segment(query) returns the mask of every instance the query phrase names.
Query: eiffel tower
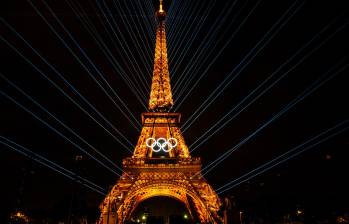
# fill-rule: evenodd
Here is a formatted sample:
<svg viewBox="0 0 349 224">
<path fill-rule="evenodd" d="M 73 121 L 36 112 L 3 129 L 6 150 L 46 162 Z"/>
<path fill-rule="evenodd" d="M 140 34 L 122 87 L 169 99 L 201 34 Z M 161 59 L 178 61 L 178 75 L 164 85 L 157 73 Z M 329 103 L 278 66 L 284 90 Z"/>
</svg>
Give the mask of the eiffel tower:
<svg viewBox="0 0 349 224">
<path fill-rule="evenodd" d="M 132 213 L 141 202 L 152 197 L 165 196 L 173 198 L 183 203 L 189 212 L 191 217 L 195 217 L 200 223 L 222 223 L 221 217 L 217 214 L 222 202 L 212 188 L 201 175 L 201 159 L 192 157 L 186 144 L 179 127 L 181 117 L 180 113 L 169 112 L 173 105 L 173 103 L 168 66 L 166 41 L 165 24 L 166 13 L 163 8 L 162 0 L 160 0 L 160 6 L 156 14 L 159 23 L 156 33 L 156 43 L 153 75 L 151 89 L 149 104 L 149 112 L 142 114 L 142 123 L 143 127 L 132 157 L 125 158 L 122 163 L 123 169 L 123 174 L 113 187 L 100 206 L 101 212 L 100 223 L 105 224 L 126 223 L 131 217 Z"/>
</svg>

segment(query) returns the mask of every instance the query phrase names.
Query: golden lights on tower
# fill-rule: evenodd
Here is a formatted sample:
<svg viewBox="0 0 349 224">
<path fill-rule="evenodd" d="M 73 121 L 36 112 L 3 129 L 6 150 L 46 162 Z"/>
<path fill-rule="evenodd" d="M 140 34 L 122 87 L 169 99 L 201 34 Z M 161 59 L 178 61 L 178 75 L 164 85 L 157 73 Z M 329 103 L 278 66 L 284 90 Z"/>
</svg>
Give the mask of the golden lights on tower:
<svg viewBox="0 0 349 224">
<path fill-rule="evenodd" d="M 123 174 L 106 197 L 100 207 L 102 212 L 99 224 L 123 223 L 130 219 L 137 206 L 143 201 L 149 198 L 159 196 L 166 196 L 176 199 L 184 204 L 188 208 L 188 213 L 183 218 L 188 219 L 195 216 L 200 223 L 222 223 L 222 219 L 218 214 L 221 202 L 217 194 L 207 182 L 200 174 L 201 170 L 201 160 L 197 157 L 191 157 L 190 153 L 180 129 L 180 123 L 181 113 L 168 112 L 173 105 L 173 103 L 167 57 L 165 22 L 166 13 L 164 9 L 162 0 L 160 0 L 160 5 L 159 9 L 156 13 L 159 23 L 156 33 L 156 40 L 153 75 L 149 103 L 149 112 L 142 114 L 142 128 L 133 156 L 123 159 Z"/>
</svg>

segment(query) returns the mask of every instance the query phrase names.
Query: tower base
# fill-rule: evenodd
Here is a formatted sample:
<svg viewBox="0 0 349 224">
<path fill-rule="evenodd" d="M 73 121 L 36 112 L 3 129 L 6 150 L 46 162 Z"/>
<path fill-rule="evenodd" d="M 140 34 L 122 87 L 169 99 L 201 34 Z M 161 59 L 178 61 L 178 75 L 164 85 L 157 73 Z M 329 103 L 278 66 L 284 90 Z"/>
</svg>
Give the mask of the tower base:
<svg viewBox="0 0 349 224">
<path fill-rule="evenodd" d="M 125 158 L 123 162 L 124 173 L 114 186 L 101 205 L 101 209 L 102 213 L 100 223 L 105 224 L 125 223 L 130 219 L 133 212 L 141 202 L 152 197 L 163 196 L 171 197 L 180 201 L 185 204 L 192 218 L 198 219 L 202 223 L 223 223 L 221 218 L 217 213 L 221 205 L 219 198 L 205 179 L 200 176 L 201 164 L 200 158 L 164 159 L 155 159 Z"/>
</svg>

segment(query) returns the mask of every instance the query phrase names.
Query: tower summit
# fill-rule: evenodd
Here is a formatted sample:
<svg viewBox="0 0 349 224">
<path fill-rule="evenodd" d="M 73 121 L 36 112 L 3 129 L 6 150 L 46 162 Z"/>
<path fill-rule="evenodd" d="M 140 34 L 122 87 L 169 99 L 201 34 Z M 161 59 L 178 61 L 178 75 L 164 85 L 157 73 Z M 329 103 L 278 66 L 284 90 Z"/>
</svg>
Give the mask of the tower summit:
<svg viewBox="0 0 349 224">
<path fill-rule="evenodd" d="M 156 16 L 158 16 L 159 21 L 163 21 L 165 19 L 166 15 L 166 13 L 163 9 L 163 0 L 159 0 L 160 4 L 159 6 L 159 10 L 156 12 Z M 162 18 L 159 18 L 160 17 Z"/>
<path fill-rule="evenodd" d="M 100 224 L 119 224 L 127 222 L 135 218 L 133 213 L 140 203 L 152 197 L 171 197 L 181 202 L 187 208 L 190 220 L 201 223 L 222 223 L 222 220 L 218 213 L 221 203 L 220 199 L 209 184 L 201 175 L 201 162 L 200 158 L 191 157 L 189 151 L 179 127 L 181 115 L 180 113 L 169 112 L 173 104 L 167 58 L 166 38 L 165 27 L 166 12 L 163 8 L 163 2 L 160 0 L 160 6 L 156 14 L 159 23 L 156 32 L 156 40 L 153 75 L 149 103 L 149 112 L 142 114 L 142 129 L 136 146 L 132 156 L 124 159 L 122 163 L 123 172 L 120 178 L 106 197 L 100 207 L 101 209 Z"/>
</svg>

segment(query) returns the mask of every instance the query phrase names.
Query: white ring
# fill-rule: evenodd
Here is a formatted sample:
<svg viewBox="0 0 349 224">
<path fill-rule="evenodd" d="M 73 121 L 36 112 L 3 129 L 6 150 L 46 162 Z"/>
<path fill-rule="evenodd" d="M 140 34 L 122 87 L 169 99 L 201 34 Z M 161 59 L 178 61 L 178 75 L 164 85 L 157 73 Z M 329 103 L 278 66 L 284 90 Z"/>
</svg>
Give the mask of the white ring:
<svg viewBox="0 0 349 224">
<path fill-rule="evenodd" d="M 176 139 L 172 137 L 167 140 L 168 144 L 170 144 L 171 149 L 172 148 L 176 147 L 178 143 L 177 139 Z M 173 146 L 172 143 L 169 141 L 174 141 L 175 143 Z"/>
<path fill-rule="evenodd" d="M 146 141 L 146 145 L 151 148 L 155 146 L 156 142 L 156 139 L 154 138 L 148 138 Z M 151 140 L 155 141 L 150 145 L 149 144 L 150 139 Z"/>
<path fill-rule="evenodd" d="M 169 152 L 165 150 L 165 148 L 168 144 L 166 139 L 162 137 L 160 139 L 159 137 L 156 141 L 156 144 L 159 148 L 159 150 L 157 150 L 157 151 L 153 149 L 154 152 L 159 152 L 161 150 L 165 151 L 163 152 Z M 163 143 L 160 143 L 160 141 L 163 141 Z"/>
</svg>

